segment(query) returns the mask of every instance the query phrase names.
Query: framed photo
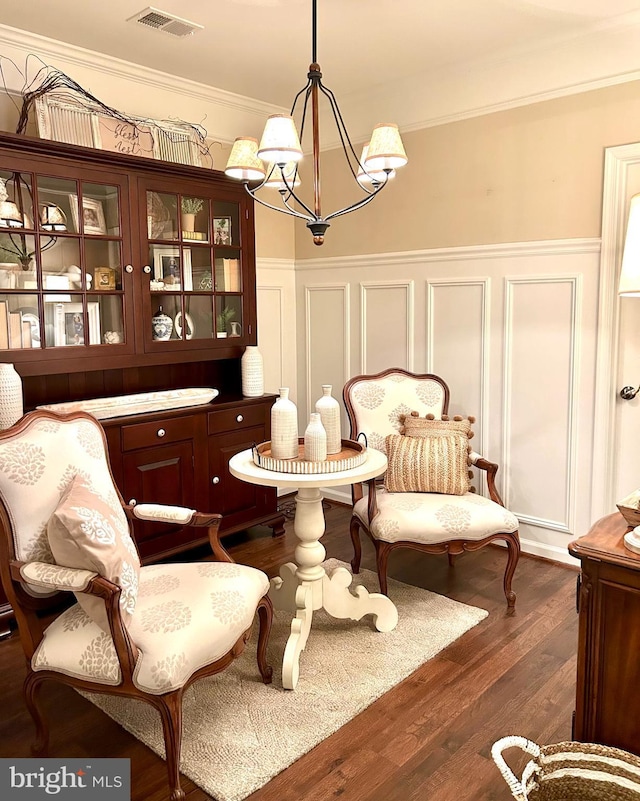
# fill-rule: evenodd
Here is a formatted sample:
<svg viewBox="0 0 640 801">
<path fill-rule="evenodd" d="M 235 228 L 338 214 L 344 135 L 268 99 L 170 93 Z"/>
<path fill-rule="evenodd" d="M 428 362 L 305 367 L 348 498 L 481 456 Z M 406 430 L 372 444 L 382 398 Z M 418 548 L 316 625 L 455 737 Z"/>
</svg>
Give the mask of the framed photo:
<svg viewBox="0 0 640 801">
<path fill-rule="evenodd" d="M 192 291 L 193 285 L 191 258 L 191 249 L 182 250 L 182 270 L 184 278 L 184 286 L 181 285 L 180 260 L 180 250 L 163 247 L 154 250 L 154 280 L 164 282 L 164 290 L 171 291 Z"/>
<path fill-rule="evenodd" d="M 232 219 L 229 215 L 222 217 L 217 217 L 213 219 L 213 229 L 214 245 L 230 245 L 232 241 L 231 236 L 231 227 Z"/>
<path fill-rule="evenodd" d="M 110 267 L 96 267 L 94 270 L 94 283 L 93 288 L 96 290 L 116 290 L 116 270 Z"/>
<path fill-rule="evenodd" d="M 54 343 L 55 347 L 83 345 L 88 343 L 84 323 L 82 303 L 64 302 L 66 303 L 55 303 L 54 324 Z M 99 302 L 89 302 L 87 306 L 87 311 L 89 328 L 88 345 L 101 344 L 99 314 Z"/>
<path fill-rule="evenodd" d="M 84 234 L 107 234 L 107 229 L 103 206 L 100 200 L 88 197 L 82 197 Z M 78 210 L 78 199 L 76 195 L 69 196 L 71 210 L 76 230 L 80 232 L 80 224 Z"/>
</svg>

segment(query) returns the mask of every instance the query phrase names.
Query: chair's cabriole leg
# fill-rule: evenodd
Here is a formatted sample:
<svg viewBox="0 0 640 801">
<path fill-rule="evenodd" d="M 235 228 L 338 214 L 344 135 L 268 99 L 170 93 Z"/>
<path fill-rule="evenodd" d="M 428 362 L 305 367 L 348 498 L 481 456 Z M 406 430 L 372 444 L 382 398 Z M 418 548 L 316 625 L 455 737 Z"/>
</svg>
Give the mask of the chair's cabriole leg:
<svg viewBox="0 0 640 801">
<path fill-rule="evenodd" d="M 387 595 L 387 570 L 388 560 L 391 549 L 391 544 L 377 539 L 375 542 L 376 559 L 377 571 L 379 580 L 380 590 L 382 594 Z"/>
<path fill-rule="evenodd" d="M 185 794 L 180 785 L 180 759 L 182 735 L 182 689 L 157 697 L 152 701 L 159 711 L 161 716 L 164 737 L 167 769 L 170 792 L 170 801 L 181 801 L 185 798 Z"/>
<path fill-rule="evenodd" d="M 259 625 L 259 632 L 257 648 L 257 660 L 260 673 L 265 684 L 271 683 L 272 679 L 273 670 L 271 666 L 267 664 L 266 657 L 267 647 L 273 619 L 273 606 L 269 596 L 264 596 L 258 605 Z"/>
<path fill-rule="evenodd" d="M 360 522 L 357 517 L 353 516 L 350 523 L 350 534 L 353 545 L 354 555 L 351 562 L 352 572 L 356 574 L 359 573 L 361 560 Z"/>
<path fill-rule="evenodd" d="M 43 756 L 48 751 L 49 731 L 47 723 L 42 712 L 39 695 L 42 684 L 45 679 L 36 673 L 30 671 L 25 680 L 23 687 L 23 694 L 27 708 L 33 719 L 36 729 L 36 737 L 31 749 L 34 756 Z"/>
<path fill-rule="evenodd" d="M 515 609 L 516 595 L 511 588 L 512 579 L 519 560 L 520 552 L 520 541 L 518 531 L 505 537 L 505 541 L 508 549 L 508 558 L 504 578 L 504 591 L 507 601 L 508 609 L 511 610 Z"/>
</svg>

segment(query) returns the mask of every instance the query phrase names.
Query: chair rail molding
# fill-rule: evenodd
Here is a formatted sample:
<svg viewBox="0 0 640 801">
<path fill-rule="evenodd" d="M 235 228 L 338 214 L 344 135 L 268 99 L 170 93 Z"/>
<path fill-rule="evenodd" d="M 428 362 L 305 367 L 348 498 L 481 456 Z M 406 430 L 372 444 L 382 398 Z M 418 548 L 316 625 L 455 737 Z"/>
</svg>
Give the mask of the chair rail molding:
<svg viewBox="0 0 640 801">
<path fill-rule="evenodd" d="M 640 166 L 640 143 L 605 148 L 602 214 L 602 241 L 599 280 L 598 337 L 596 363 L 596 381 L 592 497 L 591 516 L 593 521 L 614 510 L 615 462 L 616 437 L 610 434 L 615 431 L 616 387 L 617 369 L 620 352 L 619 332 L 620 318 L 620 299 L 617 294 L 617 284 L 626 225 L 628 185 L 631 170 Z"/>
<path fill-rule="evenodd" d="M 368 371 L 367 358 L 367 341 L 368 295 L 376 290 L 405 289 L 405 294 L 406 328 L 406 364 L 397 366 L 403 366 L 410 371 L 414 371 L 415 350 L 414 317 L 415 313 L 414 294 L 414 280 L 404 281 L 368 281 L 360 282 L 360 373 L 365 375 Z"/>
<path fill-rule="evenodd" d="M 520 277 L 505 277 L 503 394 L 502 447 L 502 464 L 504 468 L 503 486 L 505 503 L 522 523 L 566 534 L 575 534 L 576 463 L 577 451 L 577 412 L 581 342 L 582 335 L 580 325 L 582 306 L 582 276 L 567 274 Z M 565 444 L 566 449 L 564 510 L 563 519 L 559 520 L 519 512 L 512 501 L 511 463 L 514 349 L 514 291 L 519 285 L 555 285 L 568 283 L 571 289 L 568 375 Z"/>
</svg>

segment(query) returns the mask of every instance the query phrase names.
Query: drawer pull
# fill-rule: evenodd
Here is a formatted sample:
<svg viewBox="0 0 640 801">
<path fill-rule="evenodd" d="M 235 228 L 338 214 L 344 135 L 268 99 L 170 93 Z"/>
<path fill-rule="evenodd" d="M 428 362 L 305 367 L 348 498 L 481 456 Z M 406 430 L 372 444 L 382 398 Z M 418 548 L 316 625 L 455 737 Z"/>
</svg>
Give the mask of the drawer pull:
<svg viewBox="0 0 640 801">
<path fill-rule="evenodd" d="M 151 272 L 151 268 L 149 265 L 145 265 L 143 268 L 143 272 L 146 274 L 150 274 Z"/>
<path fill-rule="evenodd" d="M 133 265 L 129 264 L 125 266 L 125 272 L 129 274 L 133 273 L 134 269 Z"/>
<path fill-rule="evenodd" d="M 218 476 L 214 476 L 212 479 L 212 484 L 216 485 L 220 483 L 220 479 Z"/>
<path fill-rule="evenodd" d="M 159 428 L 157 432 L 157 436 L 161 438 L 165 436 L 166 434 L 166 430 L 162 428 Z"/>
<path fill-rule="evenodd" d="M 138 501 L 134 498 L 133 498 L 129 500 L 129 505 L 132 506 L 136 506 L 137 502 Z"/>
<path fill-rule="evenodd" d="M 236 422 L 240 423 L 243 422 L 244 418 L 242 414 L 238 414 L 236 418 Z"/>
</svg>

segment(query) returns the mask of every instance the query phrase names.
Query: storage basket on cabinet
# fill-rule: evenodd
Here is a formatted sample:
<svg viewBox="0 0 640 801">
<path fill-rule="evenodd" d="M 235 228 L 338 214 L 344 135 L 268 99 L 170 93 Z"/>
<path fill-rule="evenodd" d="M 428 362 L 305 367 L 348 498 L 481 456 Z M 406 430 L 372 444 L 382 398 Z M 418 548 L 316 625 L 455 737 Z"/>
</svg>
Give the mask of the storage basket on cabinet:
<svg viewBox="0 0 640 801">
<path fill-rule="evenodd" d="M 640 801 L 640 757 L 619 749 L 597 744 L 574 742 L 562 742 L 542 747 L 524 737 L 508 736 L 497 741 L 492 748 L 492 756 L 509 787 L 514 798 L 518 801 Z M 512 747 L 518 747 L 534 757 L 524 767 L 521 779 L 517 778 L 506 763 L 502 753 Z"/>
</svg>

